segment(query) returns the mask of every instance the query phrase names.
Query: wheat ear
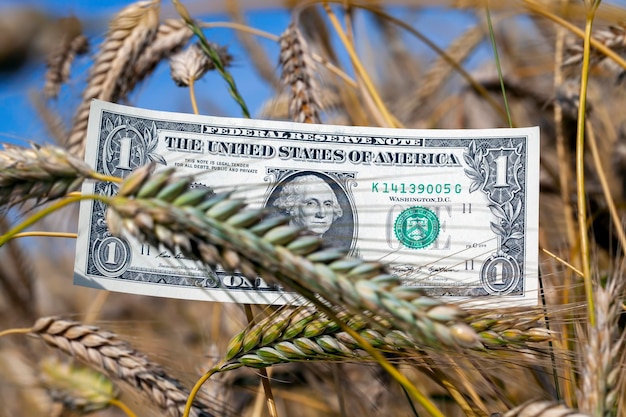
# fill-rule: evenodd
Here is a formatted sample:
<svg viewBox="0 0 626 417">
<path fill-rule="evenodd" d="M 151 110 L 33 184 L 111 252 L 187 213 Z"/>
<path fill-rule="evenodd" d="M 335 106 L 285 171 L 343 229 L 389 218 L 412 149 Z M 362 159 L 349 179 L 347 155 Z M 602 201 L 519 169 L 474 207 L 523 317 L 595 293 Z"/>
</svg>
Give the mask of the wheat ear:
<svg viewBox="0 0 626 417">
<path fill-rule="evenodd" d="M 493 348 L 514 346 L 523 347 L 528 343 L 539 343 L 548 341 L 552 339 L 553 333 L 546 328 L 543 322 L 544 317 L 544 313 L 538 310 L 534 311 L 527 311 L 513 312 L 509 311 L 503 312 L 471 312 L 466 319 L 467 324 L 476 331 L 480 340 L 486 347 Z"/>
<path fill-rule="evenodd" d="M 31 335 L 44 341 L 50 346 L 74 357 L 90 367 L 104 374 L 113 380 L 127 384 L 144 395 L 166 413 L 169 417 L 181 417 L 189 394 L 179 381 L 169 376 L 163 368 L 148 359 L 144 354 L 137 351 L 128 343 L 118 338 L 115 334 L 101 330 L 97 327 L 84 325 L 78 322 L 51 317 L 45 317 L 37 320 L 31 330 Z M 200 401 L 196 400 L 192 409 L 194 417 L 212 417 L 209 406 Z"/>
<path fill-rule="evenodd" d="M 39 375 L 39 382 L 46 391 L 54 403 L 61 403 L 64 409 L 84 414 L 108 408 L 119 396 L 119 391 L 110 380 L 100 373 L 89 368 L 62 362 L 56 359 L 45 359 L 38 365 Z"/>
<path fill-rule="evenodd" d="M 292 121 L 307 123 L 320 123 L 320 107 L 317 95 L 317 82 L 313 71 L 314 65 L 309 53 L 307 43 L 295 22 L 292 22 L 280 37 L 280 53 L 281 79 L 283 83 L 289 90 L 290 97 L 289 102 L 289 116 Z"/>
<path fill-rule="evenodd" d="M 54 50 L 49 55 L 46 61 L 47 69 L 45 77 L 44 94 L 47 99 L 57 98 L 61 86 L 69 80 L 70 74 L 71 66 L 76 56 L 87 53 L 89 48 L 89 43 L 87 38 L 81 34 L 77 34 L 75 37 L 65 40 Z"/>
<path fill-rule="evenodd" d="M 170 57 L 170 63 L 171 77 L 178 86 L 188 86 L 193 82 L 200 79 L 207 71 L 215 69 L 214 64 L 198 44 L 194 44 L 186 49 L 175 54 Z M 211 45 L 220 57 L 221 62 L 227 67 L 232 60 L 232 56 L 227 52 L 226 48 L 220 47 L 216 45 Z"/>
<path fill-rule="evenodd" d="M 146 46 L 152 43 L 155 37 L 159 22 L 159 1 L 153 0 L 134 3 L 121 11 L 112 21 L 106 38 L 102 44 L 92 66 L 87 85 L 83 93 L 83 99 L 75 114 L 71 131 L 66 144 L 67 149 L 73 154 L 81 158 L 84 154 L 84 145 L 91 100 L 95 98 L 107 101 L 118 101 L 128 90 L 129 80 L 135 80 L 133 73 L 136 61 Z"/>
<path fill-rule="evenodd" d="M 168 58 L 182 49 L 192 37 L 193 33 L 182 19 L 167 19 L 160 24 L 153 42 L 146 46 L 135 62 L 131 77 L 121 93 L 126 94 L 132 90 L 137 84 L 151 74 L 158 64 L 163 60 Z"/>
<path fill-rule="evenodd" d="M 29 93 L 29 98 L 39 117 L 43 123 L 50 137 L 58 144 L 62 144 L 66 141 L 68 134 L 68 129 L 58 112 L 49 107 L 45 99 L 44 94 L 32 91 L 34 92 Z"/>
<path fill-rule="evenodd" d="M 319 293 L 334 305 L 345 305 L 356 313 L 377 311 L 376 315 L 368 313 L 371 319 L 391 319 L 400 328 L 410 330 L 421 343 L 433 346 L 479 346 L 476 333 L 460 319 L 466 314 L 458 307 L 424 296 L 421 292 L 401 287 L 399 279 L 389 274 L 383 264 L 345 257 L 341 250 L 323 247 L 321 238 L 308 234 L 302 228 L 288 225 L 289 217 L 269 217 L 264 209 L 245 210 L 245 201 L 230 198 L 227 193 L 209 197 L 208 190 L 190 188 L 191 178 L 175 178 L 175 169 L 167 169 L 149 178 L 150 165 L 135 171 L 125 179 L 117 196 L 111 200 L 106 216 L 110 231 L 117 236 L 124 230 L 156 246 L 162 245 L 170 251 L 181 251 L 211 266 L 220 265 L 227 270 L 238 270 L 248 277 L 260 276 L 270 281 L 278 280 L 293 288 L 301 287 L 312 293 Z"/>
<path fill-rule="evenodd" d="M 219 369 L 224 370 L 244 366 L 259 368 L 277 364 L 297 361 L 346 359 L 351 360 L 371 360 L 357 340 L 341 329 L 339 325 L 324 314 L 311 306 L 282 309 L 252 327 L 241 332 L 232 338 L 228 345 L 227 352 Z M 354 315 L 338 307 L 334 307 L 335 313 L 338 319 L 346 324 L 372 346 L 398 358 L 415 359 L 426 355 L 421 348 L 421 344 L 408 333 L 388 327 L 372 326 L 367 318 Z M 500 332 L 494 323 L 490 330 L 479 333 L 479 337 L 486 347 L 527 347 L 526 343 L 544 342 L 550 339 L 550 335 L 535 328 L 521 329 L 525 327 L 520 323 L 518 328 L 513 329 L 500 323 L 503 328 Z M 385 322 L 379 319 L 378 323 Z"/>
<path fill-rule="evenodd" d="M 77 189 L 85 178 L 92 177 L 95 173 L 87 164 L 59 148 L 51 146 L 41 146 L 33 144 L 31 148 L 26 148 L 4 144 L 4 150 L 0 151 L 0 206 L 11 206 L 29 199 L 35 199 L 39 202 L 47 201 L 61 197 Z"/>
<path fill-rule="evenodd" d="M 187 177 L 177 178 L 174 169 L 167 169 L 149 177 L 151 166 L 145 166 L 135 171 L 125 179 L 118 194 L 110 200 L 106 216 L 111 233 L 118 235 L 125 230 L 142 240 L 157 246 L 161 245 L 172 252 L 181 251 L 213 267 L 220 265 L 227 270 L 237 270 L 249 277 L 261 277 L 271 281 L 278 280 L 291 287 L 319 294 L 334 305 L 342 305 L 356 314 L 364 314 L 373 322 L 391 321 L 396 328 L 406 331 L 424 346 L 438 347 L 449 346 L 483 348 L 475 331 L 464 322 L 465 312 L 458 306 L 428 297 L 418 290 L 401 286 L 399 278 L 389 274 L 384 264 L 346 257 L 341 250 L 324 246 L 321 238 L 309 234 L 300 227 L 288 225 L 289 217 L 270 217 L 265 209 L 246 209 L 244 200 L 230 198 L 228 194 L 211 195 L 208 190 L 190 188 L 192 179 Z"/>
<path fill-rule="evenodd" d="M 615 26 L 609 26 L 608 29 L 595 31 L 592 36 L 595 40 L 619 54 L 622 55 L 626 53 L 626 27 L 622 24 Z M 571 43 L 566 47 L 564 60 L 562 66 L 573 66 L 581 63 L 583 59 L 583 47 L 581 43 Z M 624 70 L 613 61 L 608 59 L 605 55 L 596 49 L 592 47 L 590 58 L 590 64 L 595 65 L 606 63 L 611 70 L 619 71 L 621 77 Z"/>
<path fill-rule="evenodd" d="M 620 359 L 623 352 L 623 336 L 620 331 L 618 323 L 619 317 L 622 311 L 622 301 L 623 278 L 619 276 L 610 280 L 605 289 L 600 284 L 594 289 L 596 322 L 594 326 L 589 325 L 587 337 L 587 343 L 582 344 L 581 382 L 578 394 L 578 402 L 580 409 L 593 415 L 602 416 L 606 415 L 614 408 L 618 395 L 618 384 L 622 370 L 619 365 Z"/>
</svg>

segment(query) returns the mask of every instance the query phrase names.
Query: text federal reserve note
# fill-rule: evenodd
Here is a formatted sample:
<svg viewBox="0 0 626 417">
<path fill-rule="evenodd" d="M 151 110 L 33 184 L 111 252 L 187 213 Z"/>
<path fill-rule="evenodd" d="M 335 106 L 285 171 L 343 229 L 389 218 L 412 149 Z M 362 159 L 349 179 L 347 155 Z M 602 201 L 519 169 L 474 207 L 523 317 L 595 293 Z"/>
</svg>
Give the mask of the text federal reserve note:
<svg viewBox="0 0 626 417">
<path fill-rule="evenodd" d="M 255 206 L 290 215 L 293 222 L 321 236 L 330 245 L 338 246 L 363 259 L 384 261 L 407 285 L 422 287 L 429 295 L 472 299 L 482 304 L 496 302 L 517 306 L 537 303 L 539 128 L 476 130 L 417 130 L 313 125 L 242 119 L 230 119 L 151 111 L 94 101 L 90 113 L 86 159 L 99 173 L 123 178 L 136 168 L 153 161 L 157 170 L 176 166 L 181 174 L 194 175 L 194 186 L 210 188 L 216 192 L 228 190 Z M 76 284 L 117 291 L 178 298 L 255 303 L 286 303 L 293 295 L 265 282 L 209 269 L 195 260 L 126 238 L 113 237 L 108 231 L 104 215 L 107 206 L 99 202 L 87 201 L 81 203 L 75 275 Z M 117 192 L 115 183 L 87 182 L 82 193 L 112 195 Z"/>
</svg>

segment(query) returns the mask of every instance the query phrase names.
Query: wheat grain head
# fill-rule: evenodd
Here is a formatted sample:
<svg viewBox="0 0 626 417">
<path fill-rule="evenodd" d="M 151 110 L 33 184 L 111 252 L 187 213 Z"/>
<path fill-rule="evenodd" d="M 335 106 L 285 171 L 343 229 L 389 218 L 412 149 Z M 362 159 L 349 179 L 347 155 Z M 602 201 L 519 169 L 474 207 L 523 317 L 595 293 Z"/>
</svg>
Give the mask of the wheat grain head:
<svg viewBox="0 0 626 417">
<path fill-rule="evenodd" d="M 88 52 L 89 46 L 88 39 L 79 32 L 74 34 L 69 31 L 68 35 L 75 35 L 65 37 L 53 51 L 51 51 L 46 60 L 47 71 L 45 76 L 44 93 L 47 99 L 57 98 L 61 85 L 69 81 L 71 66 L 74 60 L 77 55 L 82 55 Z"/>
<path fill-rule="evenodd" d="M 178 86 L 189 86 L 191 81 L 199 80 L 206 72 L 215 69 L 214 64 L 204 52 L 198 44 L 194 44 L 186 49 L 175 54 L 170 57 L 170 65 L 171 77 Z M 232 60 L 232 56 L 228 54 L 225 48 L 218 47 L 217 45 L 212 45 L 213 49 L 217 52 L 220 57 L 221 62 L 227 67 Z"/>
<path fill-rule="evenodd" d="M 137 351 L 128 343 L 118 338 L 115 334 L 76 322 L 53 317 L 44 317 L 37 320 L 31 330 L 31 335 L 44 341 L 50 346 L 63 352 L 77 359 L 92 368 L 106 375 L 114 381 L 122 382 L 141 393 L 162 410 L 170 417 L 181 417 L 189 394 L 179 381 L 169 376 L 163 368 L 151 361 L 142 353 Z M 191 414 L 195 417 L 212 417 L 209 406 L 201 401 L 195 400 Z"/>
<path fill-rule="evenodd" d="M 53 402 L 62 404 L 64 409 L 84 414 L 108 408 L 113 400 L 119 398 L 119 391 L 107 377 L 89 368 L 62 362 L 53 358 L 48 358 L 41 361 L 38 366 L 39 374 L 39 382 L 51 398 Z"/>
<path fill-rule="evenodd" d="M 209 190 L 190 189 L 191 178 L 175 178 L 176 169 L 167 169 L 149 177 L 150 165 L 137 170 L 125 179 L 117 196 L 112 198 L 106 215 L 109 228 L 113 234 L 119 234 L 124 230 L 155 246 L 161 245 L 172 251 L 181 251 L 213 267 L 219 265 L 230 271 L 237 270 L 249 277 L 261 277 L 270 282 L 278 280 L 287 285 L 320 294 L 333 304 L 346 306 L 357 314 L 365 314 L 372 320 L 393 320 L 400 329 L 410 331 L 418 340 L 426 345 L 480 347 L 476 333 L 460 319 L 466 315 L 459 307 L 425 296 L 419 291 L 400 286 L 400 279 L 389 274 L 383 264 L 346 257 L 342 250 L 324 246 L 320 237 L 312 235 L 299 227 L 288 225 L 289 217 L 270 217 L 265 209 L 245 209 L 245 202 L 225 194 L 210 196 Z"/>
<path fill-rule="evenodd" d="M 114 102 L 120 99 L 128 90 L 128 82 L 136 78 L 133 74 L 134 66 L 142 51 L 153 41 L 156 34 L 159 22 L 159 1 L 153 0 L 134 3 L 122 10 L 111 22 L 106 38 L 101 45 L 91 68 L 87 86 L 83 93 L 83 99 L 75 114 L 72 128 L 66 143 L 69 152 L 81 158 L 84 154 L 84 145 L 91 100 L 95 98 Z"/>
<path fill-rule="evenodd" d="M 318 88 L 315 76 L 313 62 L 309 54 L 307 42 L 302 35 L 295 22 L 292 22 L 280 37 L 280 55 L 279 60 L 281 68 L 281 79 L 283 83 L 289 90 L 290 97 L 289 114 L 291 120 L 304 123 L 320 123 L 320 108 L 317 93 Z"/>
<path fill-rule="evenodd" d="M 587 337 L 578 338 L 584 341 L 581 345 L 581 379 L 578 394 L 578 405 L 581 410 L 593 415 L 602 416 L 607 415 L 614 409 L 619 392 L 617 391 L 620 375 L 622 371 L 619 365 L 623 352 L 623 335 L 618 326 L 619 315 L 622 311 L 622 301 L 623 278 L 615 276 L 608 282 L 606 288 L 598 284 L 594 291 L 595 304 L 594 304 L 596 321 L 594 325 L 588 324 Z"/>
<path fill-rule="evenodd" d="M 4 150 L 0 151 L 0 205 L 9 207 L 29 199 L 36 199 L 39 203 L 61 197 L 78 188 L 84 179 L 92 176 L 93 171 L 87 164 L 58 147 L 33 145 L 29 148 L 5 144 Z"/>
</svg>

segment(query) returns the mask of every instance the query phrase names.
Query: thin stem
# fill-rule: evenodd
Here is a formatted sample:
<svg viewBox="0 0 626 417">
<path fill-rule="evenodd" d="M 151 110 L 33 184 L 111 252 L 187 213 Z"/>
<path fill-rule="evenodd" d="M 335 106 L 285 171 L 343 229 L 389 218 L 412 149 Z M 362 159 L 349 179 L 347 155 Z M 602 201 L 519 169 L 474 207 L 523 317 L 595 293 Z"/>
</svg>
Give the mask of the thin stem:
<svg viewBox="0 0 626 417">
<path fill-rule="evenodd" d="M 568 262 L 552 252 L 544 248 L 540 249 L 546 254 L 559 262 L 574 272 L 581 277 L 583 277 L 584 276 L 583 272 L 569 263 Z"/>
<path fill-rule="evenodd" d="M 577 233 L 571 201 L 571 179 L 572 175 L 570 161 L 572 156 L 566 143 L 563 120 L 563 110 L 559 100 L 555 100 L 553 109 L 556 141 L 556 151 L 559 162 L 560 161 L 558 173 L 560 194 L 567 239 L 567 247 L 574 264 L 578 259 L 578 252 L 573 250 L 577 243 Z M 562 66 L 563 60 L 563 52 L 567 30 L 562 26 L 557 26 L 556 31 L 554 66 L 554 87 L 555 91 L 563 84 Z M 573 378 L 563 378 L 563 392 L 565 401 L 570 407 L 574 406 L 575 391 L 572 382 Z M 562 303 L 568 305 L 570 298 L 572 275 L 566 270 L 563 277 L 562 296 Z M 564 345 L 572 344 L 569 334 L 574 332 L 573 325 L 566 322 L 561 324 L 562 328 L 559 334 Z M 571 361 L 564 361 L 562 365 L 564 375 L 571 375 L 572 371 Z M 570 0 L 561 0 L 560 5 L 564 9 Z M 574 267 L 563 260 L 562 264 Z"/>
<path fill-rule="evenodd" d="M 0 331 L 0 338 L 4 336 L 15 334 L 27 334 L 31 332 L 33 328 L 12 328 L 14 329 L 9 329 L 2 331 Z"/>
<path fill-rule="evenodd" d="M 571 23 L 554 14 L 545 8 L 544 4 L 536 2 L 535 0 L 524 0 L 524 4 L 529 10 L 550 20 L 551 20 L 559 25 L 564 27 L 574 34 L 582 39 L 585 39 L 586 33 Z M 626 70 L 626 61 L 617 53 L 599 41 L 591 37 L 590 42 L 593 47 L 612 60 Z"/>
<path fill-rule="evenodd" d="M 342 364 L 339 362 L 334 365 L 333 372 L 333 379 L 335 387 L 336 392 L 336 396 L 339 406 L 339 415 L 342 417 L 347 417 L 345 395 L 342 383 L 343 381 L 340 375 L 342 371 Z M 408 397 L 408 393 L 406 393 L 409 400 L 410 402 L 410 397 Z"/>
<path fill-rule="evenodd" d="M 381 352 L 375 348 L 357 332 L 352 329 L 348 325 L 338 318 L 331 308 L 318 299 L 314 293 L 292 281 L 290 284 L 296 291 L 305 297 L 310 301 L 321 311 L 336 323 L 358 343 L 360 347 L 364 350 L 384 369 L 421 405 L 433 417 L 444 417 L 440 410 L 413 384 L 389 362 Z"/>
<path fill-rule="evenodd" d="M 485 87 L 476 81 L 461 65 L 442 49 L 437 46 L 434 42 L 405 22 L 390 15 L 381 10 L 377 7 L 364 4 L 354 5 L 354 6 L 367 10 L 386 19 L 410 33 L 421 41 L 446 61 L 453 69 L 459 73 L 474 90 L 490 104 L 493 109 L 506 121 L 507 117 L 506 112 L 502 107 L 490 94 Z M 332 0 L 336 2 L 340 0 Z"/>
<path fill-rule="evenodd" d="M 239 105 L 245 118 L 251 118 L 250 113 L 246 104 L 237 87 L 234 79 L 230 73 L 225 68 L 218 53 L 207 40 L 200 27 L 194 22 L 186 8 L 179 0 L 172 0 L 177 11 L 184 20 L 188 26 L 200 41 L 201 49 L 204 51 L 214 64 L 215 68 L 226 82 L 228 86 L 229 92 L 232 97 Z"/>
<path fill-rule="evenodd" d="M 268 410 L 270 417 L 278 417 L 274 398 L 268 374 L 266 368 L 262 368 L 258 370 L 261 375 L 261 380 L 266 397 Z M 244 309 L 247 320 L 249 325 L 254 325 L 255 321 L 250 304 L 244 304 Z"/>
<path fill-rule="evenodd" d="M 581 76 L 576 141 L 576 172 L 578 215 L 581 257 L 581 261 L 585 291 L 587 303 L 587 309 L 590 325 L 595 327 L 595 316 L 593 292 L 591 277 L 591 273 L 589 247 L 589 238 L 587 224 L 584 165 L 585 129 L 586 102 L 589 70 L 590 52 L 590 43 L 593 19 L 593 9 L 587 14 L 585 26 L 585 35 L 583 47 L 583 63 Z"/>
<path fill-rule="evenodd" d="M 419 417 L 419 415 L 414 405 L 411 397 L 407 391 L 404 387 L 401 387 L 404 394 L 410 406 L 412 412 L 415 417 Z"/>
<path fill-rule="evenodd" d="M 198 380 L 190 392 L 189 396 L 186 403 L 183 415 L 182 417 L 189 417 L 193 401 L 204 383 L 213 375 L 218 372 L 219 368 L 215 367 L 207 372 L 200 378 Z"/>
<path fill-rule="evenodd" d="M 456 387 L 449 379 L 437 366 L 433 361 L 429 359 L 425 359 L 425 361 L 428 365 L 433 373 L 433 375 L 437 378 L 437 382 L 447 390 L 449 394 L 457 403 L 467 417 L 477 417 L 477 415 L 467 401 Z"/>
<path fill-rule="evenodd" d="M 571 178 L 570 164 L 564 162 L 570 160 L 570 154 L 565 142 L 565 136 L 563 126 L 563 111 L 559 100 L 555 100 L 554 105 L 554 117 L 556 140 L 556 150 L 559 161 L 563 161 L 559 166 L 559 181 L 560 191 L 569 247 L 571 248 L 575 246 L 576 238 L 576 228 L 573 222 L 573 216 L 570 198 L 571 184 L 570 178 Z M 559 88 L 563 81 L 562 69 L 563 53 L 566 31 L 564 27 L 557 27 L 556 33 L 554 67 L 554 86 L 555 90 Z M 562 0 L 562 4 L 566 4 L 570 0 Z M 567 297 L 564 302 L 567 303 Z"/>
<path fill-rule="evenodd" d="M 268 39 L 278 43 L 280 39 L 277 35 L 239 23 L 233 22 L 198 22 L 198 26 L 205 28 L 228 28 L 248 33 Z M 311 58 L 315 61 L 324 66 L 330 71 L 344 80 L 349 85 L 356 88 L 357 86 L 355 81 L 343 71 L 333 64 L 329 62 L 318 54 L 314 52 L 311 52 Z"/>
<path fill-rule="evenodd" d="M 193 76 L 189 78 L 188 88 L 189 88 L 190 99 L 194 114 L 199 115 L 199 112 L 196 99 L 195 93 L 195 89 L 194 84 L 195 86 L 195 80 Z"/>
<path fill-rule="evenodd" d="M 508 103 L 504 82 L 501 65 L 494 33 L 491 16 L 488 3 L 488 0 L 485 0 L 485 8 L 488 27 L 489 32 L 493 50 L 495 62 L 502 92 L 503 100 L 508 122 L 510 128 L 514 127 L 513 126 L 510 110 Z"/>
<path fill-rule="evenodd" d="M 244 24 L 233 22 L 223 22 L 197 22 L 198 26 L 205 28 L 228 28 L 258 36 L 277 42 L 279 42 L 279 36 L 273 34 L 259 29 L 254 28 Z"/>
<path fill-rule="evenodd" d="M 114 398 L 109 400 L 110 404 L 117 407 L 123 411 L 128 417 L 136 417 L 136 415 L 125 403 L 120 400 Z"/>
<path fill-rule="evenodd" d="M 91 178 L 94 179 L 107 182 L 120 183 L 124 180 L 123 179 L 119 177 L 105 175 L 94 171 L 90 175 Z"/>
<path fill-rule="evenodd" d="M 548 342 L 550 354 L 552 371 L 553 376 L 554 386 L 557 398 L 560 402 L 560 387 L 558 375 L 558 371 L 554 349 L 553 342 L 551 338 Z M 538 279 L 539 283 L 539 289 L 541 293 L 542 297 L 541 296 L 544 318 L 546 325 L 546 329 L 550 332 L 550 322 L 545 296 L 545 291 L 543 283 L 543 278 L 540 270 L 539 273 Z"/>
<path fill-rule="evenodd" d="M 398 124 L 386 107 L 375 88 L 367 72 L 361 63 L 352 44 L 343 30 L 337 18 L 329 5 L 325 1 L 324 7 L 327 14 L 338 35 L 349 55 L 356 72 L 357 72 L 362 79 L 370 95 L 389 127 L 398 127 Z"/>
<path fill-rule="evenodd" d="M 375 123 L 381 126 L 388 126 L 389 124 L 385 119 L 383 114 L 377 106 L 370 93 L 368 92 L 367 87 L 363 78 L 357 71 L 355 74 L 356 82 L 355 87 L 361 95 L 363 101 L 362 105 L 365 110 L 369 111 L 369 113 L 374 119 Z M 346 37 L 350 45 L 354 48 L 355 42 L 354 29 L 352 21 L 352 12 L 353 10 L 348 0 L 343 0 L 344 18 L 344 22 L 346 29 L 345 31 Z M 399 121 L 396 125 L 400 126 Z M 367 124 L 372 124 L 368 122 Z"/>
<path fill-rule="evenodd" d="M 81 195 L 67 198 L 56 202 L 31 216 L 21 223 L 13 228 L 3 235 L 0 236 L 0 247 L 2 247 L 6 242 L 10 240 L 18 233 L 27 228 L 48 215 L 66 206 L 80 201 L 93 199 L 94 200 L 99 200 L 108 203 L 109 198 L 104 196 L 94 195 Z"/>
<path fill-rule="evenodd" d="M 31 232 L 24 232 L 15 234 L 11 239 L 15 239 L 25 237 L 45 237 L 66 238 L 72 238 L 77 239 L 77 233 L 63 232 L 57 232 L 35 231 Z"/>
<path fill-rule="evenodd" d="M 589 144 L 597 173 L 610 215 L 614 224 L 622 250 L 626 253 L 626 235 L 617 211 L 613 197 L 611 193 L 605 173 L 602 167 L 602 162 L 598 150 L 594 132 L 591 124 L 588 120 L 586 124 L 587 129 L 587 133 L 589 140 Z"/>
<path fill-rule="evenodd" d="M 349 85 L 354 88 L 357 88 L 358 86 L 355 80 L 354 80 L 342 70 L 321 56 L 314 52 L 310 52 L 312 59 L 318 63 L 322 65 L 331 72 L 338 76 L 342 79 Z"/>
<path fill-rule="evenodd" d="M 90 304 L 85 315 L 83 322 L 86 324 L 90 324 L 94 322 L 100 314 L 104 305 L 109 297 L 110 291 L 98 291 L 96 295 Z"/>
</svg>

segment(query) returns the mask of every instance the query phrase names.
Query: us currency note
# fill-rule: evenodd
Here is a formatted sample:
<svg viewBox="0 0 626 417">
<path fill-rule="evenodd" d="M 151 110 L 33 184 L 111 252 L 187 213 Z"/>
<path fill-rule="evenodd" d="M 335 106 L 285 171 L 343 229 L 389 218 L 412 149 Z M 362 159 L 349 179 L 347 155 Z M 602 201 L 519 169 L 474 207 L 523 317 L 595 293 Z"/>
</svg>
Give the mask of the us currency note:
<svg viewBox="0 0 626 417">
<path fill-rule="evenodd" d="M 86 161 L 98 172 L 123 178 L 142 165 L 155 162 L 157 170 L 175 166 L 181 175 L 194 175 L 193 186 L 206 187 L 216 192 L 228 190 L 246 199 L 251 207 L 266 207 L 272 212 L 290 215 L 293 222 L 323 237 L 324 241 L 362 259 L 384 261 L 405 285 L 419 287 L 431 295 L 454 299 L 470 299 L 481 305 L 528 305 L 537 303 L 538 253 L 539 128 L 471 130 L 417 130 L 315 125 L 159 112 L 93 101 L 89 121 Z M 295 301 L 295 296 L 278 285 L 207 267 L 196 260 L 139 242 L 130 237 L 112 237 L 105 220 L 106 205 L 96 201 L 81 202 L 74 284 L 116 291 L 166 297 L 231 302 L 281 304 Z M 112 195 L 118 191 L 115 183 L 85 182 L 82 193 Z"/>
</svg>

